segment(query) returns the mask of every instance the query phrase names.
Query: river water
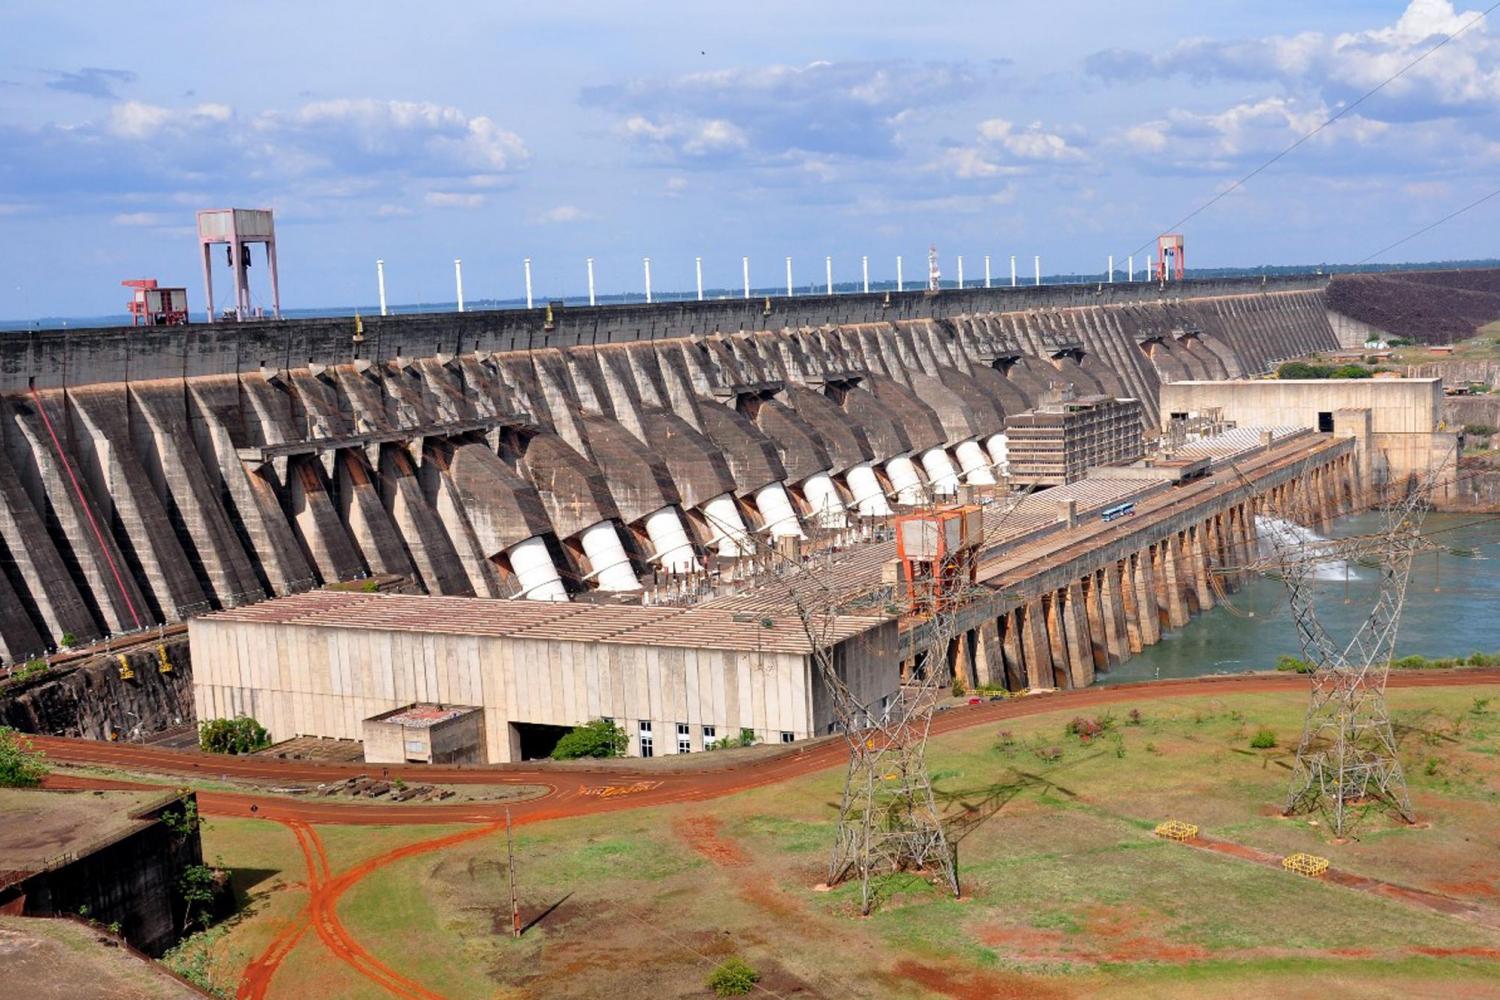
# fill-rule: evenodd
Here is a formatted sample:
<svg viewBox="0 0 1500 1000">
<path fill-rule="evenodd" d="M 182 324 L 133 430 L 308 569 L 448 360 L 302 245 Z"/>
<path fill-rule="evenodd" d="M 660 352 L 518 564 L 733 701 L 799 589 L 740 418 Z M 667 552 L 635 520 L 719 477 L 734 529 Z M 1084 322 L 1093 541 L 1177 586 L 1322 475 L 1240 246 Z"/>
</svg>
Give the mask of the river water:
<svg viewBox="0 0 1500 1000">
<path fill-rule="evenodd" d="M 1465 656 L 1475 651 L 1500 652 L 1500 519 L 1479 514 L 1433 514 L 1427 515 L 1422 532 L 1444 549 L 1420 553 L 1414 562 L 1397 643 L 1397 655 L 1419 654 L 1430 657 Z M 1097 678 L 1099 684 L 1271 669 L 1280 655 L 1302 656 L 1287 605 L 1285 588 L 1279 579 L 1258 576 L 1209 613 L 1194 617 L 1182 630 L 1164 630 L 1161 642 Z M 1340 565 L 1320 568 L 1316 589 L 1318 613 L 1331 637 L 1342 646 L 1367 616 L 1376 597 L 1378 570 L 1363 566 L 1349 566 Z M 1378 514 L 1360 514 L 1340 519 L 1327 531 L 1331 537 L 1378 531 L 1382 520 Z"/>
</svg>

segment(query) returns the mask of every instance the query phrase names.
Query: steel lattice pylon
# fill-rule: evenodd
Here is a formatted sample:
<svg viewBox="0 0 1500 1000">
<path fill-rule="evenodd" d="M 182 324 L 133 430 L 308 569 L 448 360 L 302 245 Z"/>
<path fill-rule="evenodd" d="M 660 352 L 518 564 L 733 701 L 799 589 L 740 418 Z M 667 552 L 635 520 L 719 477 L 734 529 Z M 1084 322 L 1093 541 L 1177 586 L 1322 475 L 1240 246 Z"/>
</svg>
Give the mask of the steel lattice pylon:
<svg viewBox="0 0 1500 1000">
<path fill-rule="evenodd" d="M 947 647 L 953 634 L 954 614 L 949 612 L 929 620 L 929 646 L 918 676 L 902 686 L 896 701 L 881 717 L 852 697 L 837 676 L 828 655 L 823 677 L 835 695 L 836 711 L 851 753 L 827 878 L 830 886 L 858 877 L 861 888 L 861 913 L 869 913 L 874 901 L 872 878 L 888 872 L 925 871 L 957 897 L 960 893 L 954 849 L 946 835 L 933 793 L 925 756 L 934 703 L 943 684 Z"/>
<path fill-rule="evenodd" d="M 1385 700 L 1385 689 L 1414 555 L 1422 545 L 1420 530 L 1429 501 L 1430 487 L 1413 489 L 1383 505 L 1384 529 L 1375 535 L 1308 543 L 1285 533 L 1270 533 L 1275 562 L 1285 585 L 1304 658 L 1313 666 L 1311 697 L 1284 810 L 1288 814 L 1320 808 L 1326 813 L 1336 836 L 1343 836 L 1349 826 L 1351 806 L 1362 801 L 1382 801 L 1409 823 L 1414 817 Z M 1342 647 L 1330 637 L 1317 615 L 1311 578 L 1313 569 L 1321 563 L 1375 559 L 1380 570 L 1379 593 L 1369 615 Z"/>
</svg>

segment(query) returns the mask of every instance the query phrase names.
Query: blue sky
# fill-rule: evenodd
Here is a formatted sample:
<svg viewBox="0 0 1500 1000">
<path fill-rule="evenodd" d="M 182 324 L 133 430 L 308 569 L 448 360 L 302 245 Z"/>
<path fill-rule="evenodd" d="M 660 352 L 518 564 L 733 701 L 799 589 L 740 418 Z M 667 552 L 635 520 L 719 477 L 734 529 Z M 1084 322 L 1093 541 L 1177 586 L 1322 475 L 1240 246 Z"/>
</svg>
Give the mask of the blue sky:
<svg viewBox="0 0 1500 1000">
<path fill-rule="evenodd" d="M 195 310 L 202 302 L 192 211 L 229 204 L 276 210 L 284 305 L 316 307 L 374 301 L 373 258 L 384 257 L 392 301 L 452 300 L 452 258 L 463 257 L 468 298 L 520 296 L 523 257 L 533 257 L 538 297 L 583 292 L 585 256 L 595 256 L 600 291 L 640 289 L 642 256 L 651 255 L 656 288 L 689 288 L 701 254 L 708 285 L 738 286 L 741 255 L 750 255 L 756 284 L 777 285 L 790 253 L 800 282 L 822 277 L 824 255 L 834 256 L 836 280 L 856 280 L 864 253 L 875 277 L 892 277 L 897 253 L 912 278 L 935 242 L 949 276 L 958 253 L 974 278 L 986 253 L 1004 270 L 1010 254 L 1042 256 L 1045 271 L 1102 270 L 1107 253 L 1120 258 L 1477 12 L 1462 2 L 1191 2 L 851 3 L 285 3 L 120 6 L 76 1 L 6 4 L 0 27 L 0 318 L 115 312 L 124 298 L 119 279 L 146 276 L 188 286 Z M 1204 266 L 1356 260 L 1493 188 L 1500 157 L 1500 28 L 1490 18 L 1186 228 L 1189 263 Z M 1498 201 L 1396 251 L 1396 260 L 1494 256 Z"/>
</svg>

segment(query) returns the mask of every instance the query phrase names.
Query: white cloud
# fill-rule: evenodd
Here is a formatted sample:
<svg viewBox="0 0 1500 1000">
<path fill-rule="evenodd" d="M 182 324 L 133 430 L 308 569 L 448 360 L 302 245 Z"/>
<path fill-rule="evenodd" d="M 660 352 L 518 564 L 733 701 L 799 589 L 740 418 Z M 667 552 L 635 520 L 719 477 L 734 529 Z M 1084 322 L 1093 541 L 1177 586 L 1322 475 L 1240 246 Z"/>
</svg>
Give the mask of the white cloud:
<svg viewBox="0 0 1500 1000">
<path fill-rule="evenodd" d="M 155 227 L 180 222 L 180 219 L 153 212 L 118 213 L 112 217 L 111 223 L 118 226 L 137 227 Z"/>
<path fill-rule="evenodd" d="M 1047 131 L 1040 122 L 1035 122 L 1018 131 L 1011 122 L 998 118 L 984 121 L 979 124 L 978 131 L 982 141 L 1002 149 L 1016 160 L 1043 162 L 1068 162 L 1084 160 L 1085 154 L 1058 133 Z"/>
<path fill-rule="evenodd" d="M 484 205 L 487 199 L 485 194 L 435 191 L 425 193 L 424 200 L 427 205 L 437 208 L 476 208 Z"/>
<path fill-rule="evenodd" d="M 537 217 L 537 221 L 546 224 L 565 224 L 586 221 L 593 217 L 576 206 L 568 205 L 561 205 L 542 212 Z"/>
<path fill-rule="evenodd" d="M 1316 100 L 1336 109 L 1393 77 L 1442 39 L 1473 23 L 1463 34 L 1421 59 L 1359 108 L 1367 118 L 1390 122 L 1421 121 L 1457 115 L 1490 117 L 1500 102 L 1500 42 L 1477 11 L 1459 11 L 1450 0 L 1412 0 L 1394 24 L 1368 30 L 1335 34 L 1313 32 L 1226 41 L 1202 38 L 1188 39 L 1159 53 L 1112 49 L 1093 54 L 1085 63 L 1091 73 L 1113 81 L 1182 75 L 1197 79 L 1222 79 L 1278 82 L 1309 101 Z"/>
<path fill-rule="evenodd" d="M 1045 165 L 1056 168 L 1085 162 L 1088 157 L 1084 150 L 1058 130 L 1048 128 L 1038 121 L 1019 129 L 1007 119 L 991 118 L 980 122 L 976 127 L 976 141 L 971 145 L 950 145 L 929 166 L 961 180 L 972 180 L 1031 173 Z"/>
</svg>

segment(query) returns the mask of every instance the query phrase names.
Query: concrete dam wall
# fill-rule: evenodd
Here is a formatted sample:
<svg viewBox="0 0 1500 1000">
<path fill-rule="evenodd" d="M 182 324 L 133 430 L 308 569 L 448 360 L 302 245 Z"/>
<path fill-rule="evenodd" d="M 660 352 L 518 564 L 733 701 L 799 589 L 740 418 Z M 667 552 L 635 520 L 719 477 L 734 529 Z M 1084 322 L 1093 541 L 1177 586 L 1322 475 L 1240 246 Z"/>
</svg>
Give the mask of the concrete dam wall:
<svg viewBox="0 0 1500 1000">
<path fill-rule="evenodd" d="M 833 526 L 994 479 L 1005 459 L 1004 416 L 1032 407 L 1053 385 L 1141 400 L 1143 420 L 1154 423 L 1162 381 L 1235 377 L 1265 371 L 1277 360 L 1336 347 L 1319 280 L 1183 282 L 1166 295 L 1154 285 L 1073 286 L 404 317 L 297 321 L 207 327 L 32 332 L 0 339 L 0 658 L 13 661 L 72 637 L 79 641 L 344 580 L 395 573 L 436 594 L 565 600 L 585 594 L 631 594 L 654 572 L 684 573 L 749 555 L 748 531 L 776 539 L 801 535 L 803 520 L 820 511 Z"/>
</svg>

